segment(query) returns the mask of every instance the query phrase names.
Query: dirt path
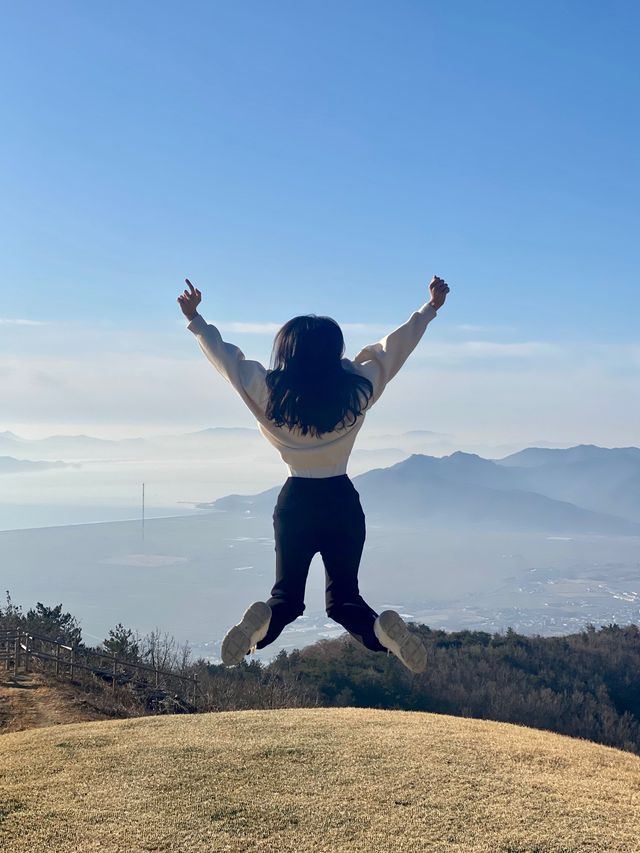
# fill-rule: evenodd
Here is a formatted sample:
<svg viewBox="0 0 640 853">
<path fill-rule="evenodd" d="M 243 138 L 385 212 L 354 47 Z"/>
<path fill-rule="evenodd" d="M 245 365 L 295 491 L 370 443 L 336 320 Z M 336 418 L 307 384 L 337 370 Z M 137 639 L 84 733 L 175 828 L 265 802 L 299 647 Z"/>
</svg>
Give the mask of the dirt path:
<svg viewBox="0 0 640 853">
<path fill-rule="evenodd" d="M 20 673 L 15 677 L 10 673 L 0 673 L 0 734 L 33 728 L 103 719 L 107 717 L 91 707 L 78 696 L 72 686 L 62 682 L 50 681 L 40 674 L 34 673 Z"/>
</svg>

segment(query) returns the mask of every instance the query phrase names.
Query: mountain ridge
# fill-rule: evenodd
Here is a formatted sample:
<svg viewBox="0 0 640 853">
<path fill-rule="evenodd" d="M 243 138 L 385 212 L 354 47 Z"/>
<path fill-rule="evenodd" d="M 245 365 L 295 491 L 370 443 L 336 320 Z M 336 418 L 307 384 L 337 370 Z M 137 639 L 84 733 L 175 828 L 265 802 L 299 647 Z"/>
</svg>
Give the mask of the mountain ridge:
<svg viewBox="0 0 640 853">
<path fill-rule="evenodd" d="M 633 489 L 636 481 L 640 482 L 640 449 L 636 469 L 627 472 L 627 461 L 620 468 L 618 449 L 591 447 L 584 462 L 574 462 L 573 448 L 559 450 L 561 461 L 570 460 L 549 470 L 505 464 L 460 450 L 442 458 L 418 453 L 385 468 L 375 468 L 353 478 L 366 512 L 386 519 L 402 517 L 413 520 L 469 524 L 488 524 L 516 529 L 605 533 L 627 535 L 640 535 L 640 492 Z M 254 495 L 229 495 L 199 506 L 231 511 L 271 512 L 279 489 L 274 487 Z M 580 473 L 594 464 L 604 468 L 596 484 Z M 617 489 L 616 512 L 611 510 L 609 493 Z M 598 502 L 595 492 L 601 490 L 606 479 L 605 498 Z M 564 472 L 565 481 L 558 482 L 557 470 Z M 590 485 L 594 494 L 586 494 L 586 487 Z M 630 455 L 631 464 L 635 466 L 635 454 Z"/>
</svg>

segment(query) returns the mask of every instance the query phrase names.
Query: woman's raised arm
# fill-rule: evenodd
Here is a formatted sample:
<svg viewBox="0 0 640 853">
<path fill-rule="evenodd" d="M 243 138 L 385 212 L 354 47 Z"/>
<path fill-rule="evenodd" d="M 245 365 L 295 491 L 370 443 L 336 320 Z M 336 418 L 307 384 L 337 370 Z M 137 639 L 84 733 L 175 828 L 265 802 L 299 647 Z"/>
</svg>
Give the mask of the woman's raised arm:
<svg viewBox="0 0 640 853">
<path fill-rule="evenodd" d="M 185 289 L 184 293 L 177 299 L 185 316 L 189 321 L 187 328 L 195 335 L 201 350 L 218 371 L 238 392 L 254 413 L 263 411 L 266 387 L 265 378 L 267 369 L 259 362 L 246 359 L 244 353 L 235 345 L 224 341 L 218 329 L 212 324 L 207 323 L 196 310 L 201 300 L 201 293 L 186 279 L 190 292 Z"/>
<path fill-rule="evenodd" d="M 437 314 L 437 310 L 444 304 L 449 287 L 444 280 L 435 276 L 429 286 L 431 299 L 414 312 L 406 322 L 376 343 L 369 345 L 360 351 L 353 360 L 358 367 L 358 371 L 370 379 L 374 388 L 371 405 L 377 400 L 388 383 L 397 373 L 403 365 L 422 337 L 428 325 Z"/>
</svg>

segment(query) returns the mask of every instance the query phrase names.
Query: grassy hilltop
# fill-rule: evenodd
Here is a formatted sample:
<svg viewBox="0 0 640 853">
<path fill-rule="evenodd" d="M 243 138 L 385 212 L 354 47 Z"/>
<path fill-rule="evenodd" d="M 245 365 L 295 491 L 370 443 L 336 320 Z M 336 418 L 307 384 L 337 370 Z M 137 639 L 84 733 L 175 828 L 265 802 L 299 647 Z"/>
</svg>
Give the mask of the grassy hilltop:
<svg viewBox="0 0 640 853">
<path fill-rule="evenodd" d="M 576 739 L 509 724 L 415 712 L 319 708 L 270 711 L 253 711 L 73 724 L 7 734 L 0 739 L 0 847 L 8 853 L 176 851 L 277 851 L 281 853 L 334 853 L 338 851 L 458 851 L 468 853 L 573 853 L 580 851 L 637 851 L 640 802 L 640 756 Z"/>
</svg>

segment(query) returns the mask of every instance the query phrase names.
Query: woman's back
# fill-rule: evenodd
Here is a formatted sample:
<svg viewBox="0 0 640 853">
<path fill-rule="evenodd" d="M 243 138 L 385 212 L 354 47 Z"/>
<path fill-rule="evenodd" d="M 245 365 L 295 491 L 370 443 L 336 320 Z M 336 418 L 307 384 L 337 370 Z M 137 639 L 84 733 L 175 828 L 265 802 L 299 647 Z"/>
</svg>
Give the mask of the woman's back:
<svg viewBox="0 0 640 853">
<path fill-rule="evenodd" d="M 198 314 L 186 326 L 195 336 L 206 357 L 237 391 L 255 416 L 260 432 L 279 452 L 289 471 L 290 476 L 303 477 L 329 477 L 345 474 L 349 457 L 367 412 L 377 401 L 388 383 L 396 374 L 419 342 L 429 323 L 438 314 L 432 303 L 428 302 L 415 311 L 405 323 L 379 341 L 362 349 L 354 359 L 341 358 L 339 362 L 342 370 L 365 381 L 372 388 L 367 404 L 352 418 L 347 418 L 345 423 L 321 434 L 282 422 L 279 426 L 268 414 L 273 411 L 269 374 L 274 372 L 269 371 L 259 362 L 246 359 L 243 352 L 234 345 L 223 341 L 218 329 Z"/>
</svg>

